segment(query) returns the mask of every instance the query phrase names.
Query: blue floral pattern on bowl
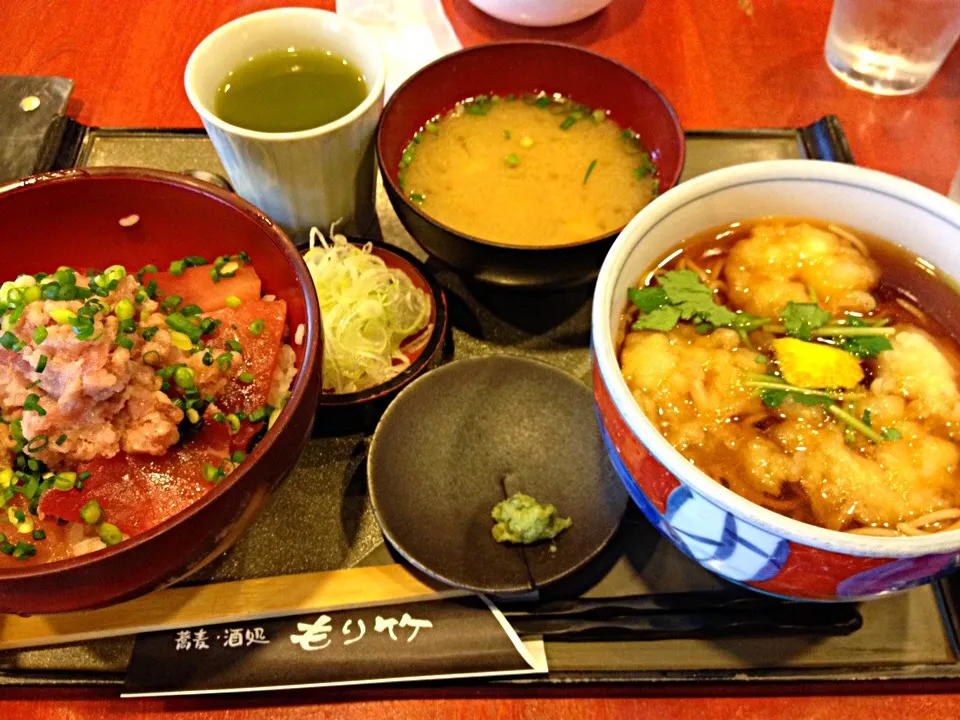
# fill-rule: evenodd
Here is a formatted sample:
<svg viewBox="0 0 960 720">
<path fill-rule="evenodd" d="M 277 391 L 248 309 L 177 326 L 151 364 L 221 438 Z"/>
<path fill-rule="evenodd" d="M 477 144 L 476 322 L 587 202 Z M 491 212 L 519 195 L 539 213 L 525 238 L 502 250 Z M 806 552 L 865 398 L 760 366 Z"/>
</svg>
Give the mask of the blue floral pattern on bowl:
<svg viewBox="0 0 960 720">
<path fill-rule="evenodd" d="M 602 435 L 615 470 L 633 499 L 650 522 L 688 556 L 715 573 L 735 582 L 761 582 L 775 577 L 783 567 L 790 553 L 789 542 L 743 521 L 691 491 L 687 486 L 680 485 L 668 496 L 665 516 L 649 501 L 620 458 L 601 422 Z"/>
<path fill-rule="evenodd" d="M 783 567 L 789 554 L 789 544 L 783 539 L 743 521 L 691 491 L 687 486 L 680 485 L 668 498 L 666 520 L 681 550 L 711 571 L 737 582 L 764 581 L 775 577 Z"/>
<path fill-rule="evenodd" d="M 868 570 L 848 578 L 837 585 L 837 597 L 843 599 L 854 599 L 901 591 L 926 584 L 937 577 L 950 573 L 960 565 L 960 553 L 949 553 L 913 558 L 903 558 Z"/>
</svg>

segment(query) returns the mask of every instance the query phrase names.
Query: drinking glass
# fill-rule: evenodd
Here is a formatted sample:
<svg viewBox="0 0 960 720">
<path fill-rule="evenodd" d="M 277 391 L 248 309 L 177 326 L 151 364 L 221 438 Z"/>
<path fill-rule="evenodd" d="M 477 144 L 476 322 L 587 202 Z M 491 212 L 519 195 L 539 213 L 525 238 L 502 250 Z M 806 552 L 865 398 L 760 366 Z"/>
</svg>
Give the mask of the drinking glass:
<svg viewBox="0 0 960 720">
<path fill-rule="evenodd" d="M 835 0 L 825 46 L 825 55 L 828 66 L 842 80 L 855 87 L 880 95 L 905 95 L 919 91 L 928 84 L 943 63 L 960 34 L 960 0 Z"/>
</svg>

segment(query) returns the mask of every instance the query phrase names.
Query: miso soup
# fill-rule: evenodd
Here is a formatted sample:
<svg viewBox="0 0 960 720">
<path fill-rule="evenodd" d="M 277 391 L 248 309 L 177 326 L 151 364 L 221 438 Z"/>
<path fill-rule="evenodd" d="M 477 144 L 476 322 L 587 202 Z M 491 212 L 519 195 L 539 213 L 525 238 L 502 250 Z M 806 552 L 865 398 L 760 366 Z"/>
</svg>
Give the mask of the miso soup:
<svg viewBox="0 0 960 720">
<path fill-rule="evenodd" d="M 497 243 L 525 246 L 551 246 L 572 244 L 609 234 L 620 228 L 655 197 L 660 186 L 656 168 L 635 132 L 620 127 L 602 110 L 594 110 L 563 97 L 540 94 L 520 97 L 479 96 L 458 104 L 453 111 L 426 124 L 405 150 L 400 166 L 400 183 L 404 192 L 432 218 L 463 234 Z"/>
</svg>

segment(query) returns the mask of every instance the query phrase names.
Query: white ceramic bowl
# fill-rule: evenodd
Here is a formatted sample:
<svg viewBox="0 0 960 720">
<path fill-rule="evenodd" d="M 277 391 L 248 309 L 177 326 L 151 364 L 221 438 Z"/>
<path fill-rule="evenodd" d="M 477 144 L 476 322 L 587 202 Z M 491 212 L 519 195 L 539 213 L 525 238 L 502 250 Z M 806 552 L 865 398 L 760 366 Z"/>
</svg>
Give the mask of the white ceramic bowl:
<svg viewBox="0 0 960 720">
<path fill-rule="evenodd" d="M 530 27 L 548 27 L 568 24 L 585 18 L 598 12 L 610 4 L 612 0 L 469 0 L 473 5 L 482 11 L 502 21 Z"/>
<path fill-rule="evenodd" d="M 840 223 L 883 237 L 926 259 L 951 278 L 960 281 L 960 206 L 931 190 L 893 176 L 845 164 L 802 160 L 752 163 L 714 171 L 677 186 L 643 209 L 622 231 L 603 264 L 594 295 L 592 326 L 595 395 L 611 458 L 633 498 L 658 529 L 698 563 L 731 581 L 771 594 L 807 600 L 862 600 L 919 585 L 954 569 L 960 561 L 960 531 L 912 538 L 882 538 L 839 533 L 787 518 L 740 497 L 698 470 L 665 440 L 635 402 L 620 371 L 614 345 L 616 328 L 626 304 L 627 289 L 662 257 L 699 231 L 741 220 L 766 216 L 812 217 Z"/>
<path fill-rule="evenodd" d="M 325 230 L 338 220 L 342 231 L 357 234 L 367 231 L 375 216 L 375 172 L 374 135 L 382 107 L 386 69 L 381 51 L 372 36 L 359 25 L 332 12 L 306 8 L 282 8 L 247 14 L 214 30 L 194 50 L 186 66 L 184 80 L 187 96 L 203 123 L 237 193 L 261 209 L 291 234 L 301 235 L 315 225 Z M 350 113 L 324 126 L 297 132 L 258 132 L 232 125 L 219 118 L 214 111 L 214 97 L 224 78 L 244 62 L 264 53 L 291 47 L 333 51 L 354 65 L 363 75 L 369 92 L 363 102 Z"/>
</svg>

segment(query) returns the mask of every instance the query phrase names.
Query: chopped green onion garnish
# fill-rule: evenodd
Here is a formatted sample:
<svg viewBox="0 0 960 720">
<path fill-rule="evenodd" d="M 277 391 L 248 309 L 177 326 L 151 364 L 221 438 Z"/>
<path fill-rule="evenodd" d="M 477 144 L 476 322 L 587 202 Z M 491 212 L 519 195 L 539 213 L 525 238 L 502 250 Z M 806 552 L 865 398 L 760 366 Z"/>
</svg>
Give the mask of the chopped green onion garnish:
<svg viewBox="0 0 960 720">
<path fill-rule="evenodd" d="M 225 419 L 229 426 L 230 434 L 236 434 L 240 429 L 240 418 L 235 414 L 231 414 L 233 413 L 227 415 Z"/>
<path fill-rule="evenodd" d="M 259 423 L 268 420 L 274 409 L 271 405 L 266 405 L 255 410 L 248 416 L 251 423 Z"/>
<path fill-rule="evenodd" d="M 247 372 L 239 374 L 238 379 L 242 384 L 251 384 L 255 382 L 256 378 L 254 374 Z"/>
<path fill-rule="evenodd" d="M 196 343 L 200 340 L 202 333 L 201 328 L 182 314 L 175 312 L 166 318 L 166 324 L 174 331 L 179 332 L 187 336 L 191 343 Z"/>
<path fill-rule="evenodd" d="M 27 452 L 34 453 L 42 451 L 48 446 L 49 442 L 48 435 L 42 434 L 33 437 L 25 446 L 24 448 Z"/>
<path fill-rule="evenodd" d="M 69 491 L 75 488 L 78 478 L 75 472 L 64 472 L 59 474 L 55 477 L 53 486 L 56 490 L 63 491 Z"/>
<path fill-rule="evenodd" d="M 215 359 L 219 370 L 222 374 L 228 372 L 232 367 L 232 354 L 229 352 L 223 352 Z"/>
<path fill-rule="evenodd" d="M 566 130 L 573 126 L 577 122 L 577 118 L 573 116 L 569 116 L 561 123 L 560 128 L 562 130 Z"/>
<path fill-rule="evenodd" d="M 95 524 L 100 520 L 102 513 L 101 507 L 96 499 L 91 500 L 81 507 L 80 512 L 81 517 L 85 523 L 91 525 Z"/>
<path fill-rule="evenodd" d="M 191 424 L 196 424 L 200 422 L 200 416 L 198 412 L 193 408 L 189 408 L 186 412 L 186 416 L 188 420 Z"/>
<path fill-rule="evenodd" d="M 159 329 L 158 327 L 152 326 L 153 327 L 148 327 L 142 330 L 141 335 L 145 341 L 151 341 L 156 335 Z"/>
<path fill-rule="evenodd" d="M 171 294 L 164 299 L 160 307 L 161 311 L 168 313 L 168 314 L 176 310 L 178 306 L 182 303 L 182 297 L 175 294 Z"/>
<path fill-rule="evenodd" d="M 88 471 L 83 471 L 85 472 L 81 472 L 78 476 L 77 479 L 81 482 L 85 481 L 90 478 L 92 474 Z"/>
<path fill-rule="evenodd" d="M 57 324 L 70 324 L 77 320 L 77 314 L 66 308 L 57 308 L 50 311 L 51 316 Z"/>
<path fill-rule="evenodd" d="M 194 372 L 189 368 L 184 366 L 180 366 L 175 369 L 173 376 L 173 380 L 176 385 L 182 389 L 189 389 L 194 386 L 195 378 Z"/>
<path fill-rule="evenodd" d="M 122 533 L 117 526 L 110 523 L 104 522 L 98 528 L 98 534 L 105 545 L 110 546 L 118 544 L 123 540 Z"/>
<path fill-rule="evenodd" d="M 19 339 L 11 331 L 5 331 L 0 337 L 0 345 L 5 349 L 19 352 L 23 346 Z"/>
<path fill-rule="evenodd" d="M 43 343 L 48 337 L 48 332 L 45 326 L 39 326 L 34 329 L 32 336 L 34 343 L 38 345 Z"/>
<path fill-rule="evenodd" d="M 115 314 L 119 320 L 126 320 L 134 318 L 135 309 L 133 304 L 128 298 L 124 298 L 119 301 L 114 309 Z"/>
<path fill-rule="evenodd" d="M 26 398 L 23 405 L 24 410 L 36 412 L 41 417 L 46 415 L 46 411 L 39 405 L 39 396 L 33 393 L 29 393 Z"/>
<path fill-rule="evenodd" d="M 200 323 L 200 331 L 202 336 L 206 336 L 211 334 L 218 328 L 222 321 L 206 317 Z"/>
<path fill-rule="evenodd" d="M 515 167 L 519 165 L 520 161 L 519 157 L 515 153 L 511 153 L 505 157 L 504 161 L 508 167 Z"/>
<path fill-rule="evenodd" d="M 121 347 L 127 350 L 132 350 L 134 345 L 132 340 L 128 337 L 121 335 L 116 338 L 116 344 Z"/>
<path fill-rule="evenodd" d="M 242 302 L 240 298 L 235 296 L 228 296 L 225 300 L 225 304 L 230 308 L 236 308 L 241 306 Z"/>
<path fill-rule="evenodd" d="M 41 529 L 33 530 L 32 537 L 35 541 L 40 541 L 46 539 L 46 535 L 45 531 Z"/>
<path fill-rule="evenodd" d="M 159 352 L 154 350 L 152 350 L 143 354 L 142 359 L 144 363 L 152 367 L 155 367 L 159 365 L 161 361 L 161 358 Z"/>
<path fill-rule="evenodd" d="M 185 262 L 181 260 L 170 262 L 169 273 L 174 276 L 181 276 L 184 274 L 186 266 Z"/>
<path fill-rule="evenodd" d="M 202 313 L 202 309 L 198 305 L 194 304 L 190 304 L 180 308 L 179 311 L 180 314 L 186 317 L 191 317 Z"/>
<path fill-rule="evenodd" d="M 68 438 L 69 437 L 65 434 L 61 434 L 54 443 L 58 446 L 61 446 Z"/>
<path fill-rule="evenodd" d="M 28 542 L 20 541 L 17 544 L 12 553 L 12 557 L 22 560 L 24 560 L 36 554 L 36 549 L 34 545 Z"/>
<path fill-rule="evenodd" d="M 226 348 L 234 352 L 242 353 L 242 346 L 237 340 L 233 339 L 228 339 L 225 344 Z"/>
<path fill-rule="evenodd" d="M 42 373 L 47 365 L 48 359 L 46 355 L 41 355 L 36 366 L 35 371 L 38 373 Z"/>
<path fill-rule="evenodd" d="M 586 184 L 596 165 L 598 161 L 595 159 L 590 163 L 584 176 L 583 183 L 581 184 Z"/>
<path fill-rule="evenodd" d="M 206 481 L 212 483 L 217 483 L 222 474 L 221 469 L 209 463 L 204 463 L 202 467 L 203 476 Z"/>
<path fill-rule="evenodd" d="M 234 464 L 239 464 L 243 462 L 246 456 L 244 452 L 239 450 L 232 453 L 231 460 Z"/>
</svg>

